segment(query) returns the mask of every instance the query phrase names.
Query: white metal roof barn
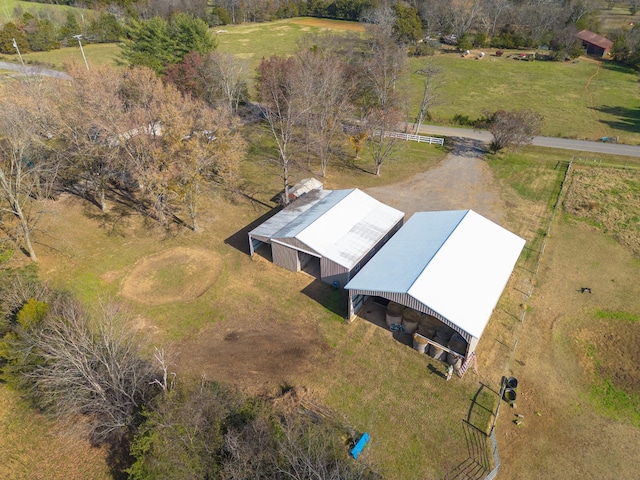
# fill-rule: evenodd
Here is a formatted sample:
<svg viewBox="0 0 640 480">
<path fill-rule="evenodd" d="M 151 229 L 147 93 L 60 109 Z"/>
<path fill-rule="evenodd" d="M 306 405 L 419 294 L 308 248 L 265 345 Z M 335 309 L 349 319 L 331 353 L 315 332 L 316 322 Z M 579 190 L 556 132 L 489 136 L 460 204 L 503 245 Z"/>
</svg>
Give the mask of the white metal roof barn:
<svg viewBox="0 0 640 480">
<path fill-rule="evenodd" d="M 381 297 L 431 316 L 459 333 L 467 343 L 465 357 L 473 352 L 504 289 L 524 245 L 525 240 L 471 210 L 416 212 L 410 219 L 356 276 L 345 287 L 349 292 L 349 316 L 353 317 L 368 297 Z"/>
<path fill-rule="evenodd" d="M 347 190 L 317 190 L 309 192 L 272 217 L 249 233 L 250 252 L 252 256 L 257 248 L 263 243 L 270 244 L 274 263 L 291 271 L 299 271 L 312 262 L 319 263 L 320 279 L 325 282 L 337 286 L 344 286 L 351 278 L 371 257 L 402 225 L 404 213 L 378 201 L 358 189 Z"/>
</svg>

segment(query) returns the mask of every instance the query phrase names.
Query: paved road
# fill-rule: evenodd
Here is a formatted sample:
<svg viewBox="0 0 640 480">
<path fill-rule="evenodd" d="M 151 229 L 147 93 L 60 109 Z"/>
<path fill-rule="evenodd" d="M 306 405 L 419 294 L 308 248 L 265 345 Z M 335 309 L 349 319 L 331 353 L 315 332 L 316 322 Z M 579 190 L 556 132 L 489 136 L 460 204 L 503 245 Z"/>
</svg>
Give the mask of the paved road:
<svg viewBox="0 0 640 480">
<path fill-rule="evenodd" d="M 68 74 L 56 70 L 35 66 L 24 66 L 19 64 L 7 62 L 0 62 L 0 69 L 16 71 L 24 75 L 46 76 L 55 78 L 64 79 L 70 80 L 71 78 Z"/>
<path fill-rule="evenodd" d="M 588 152 L 628 156 L 640 157 L 640 146 L 635 146 L 591 141 L 567 139 L 551 137 L 536 136 L 533 140 L 532 144 L 538 146 Z M 492 139 L 492 135 L 487 131 L 430 125 L 421 125 L 420 134 L 469 138 L 489 143 Z"/>
</svg>

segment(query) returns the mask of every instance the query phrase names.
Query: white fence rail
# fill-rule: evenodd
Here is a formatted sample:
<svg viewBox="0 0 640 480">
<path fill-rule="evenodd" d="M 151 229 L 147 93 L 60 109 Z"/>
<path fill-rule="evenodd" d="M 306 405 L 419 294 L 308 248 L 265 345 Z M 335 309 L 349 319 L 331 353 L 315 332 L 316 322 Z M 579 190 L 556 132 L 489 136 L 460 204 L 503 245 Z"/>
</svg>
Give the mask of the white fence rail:
<svg viewBox="0 0 640 480">
<path fill-rule="evenodd" d="M 444 138 L 423 136 L 419 135 L 411 134 L 396 132 L 385 132 L 385 137 L 390 137 L 397 138 L 409 141 L 416 141 L 420 143 L 425 143 L 443 145 L 444 143 Z"/>
</svg>

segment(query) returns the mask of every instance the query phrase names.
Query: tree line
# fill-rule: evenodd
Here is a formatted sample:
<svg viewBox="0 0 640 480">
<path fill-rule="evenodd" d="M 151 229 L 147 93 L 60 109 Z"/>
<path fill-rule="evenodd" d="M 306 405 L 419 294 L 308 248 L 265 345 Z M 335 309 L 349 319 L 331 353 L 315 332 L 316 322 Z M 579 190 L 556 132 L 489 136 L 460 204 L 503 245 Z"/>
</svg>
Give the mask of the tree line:
<svg viewBox="0 0 640 480">
<path fill-rule="evenodd" d="M 303 407 L 294 391 L 270 397 L 250 397 L 227 385 L 172 373 L 170 357 L 163 349 L 151 348 L 143 336 L 132 327 L 133 315 L 122 305 L 106 299 L 89 310 L 68 293 L 52 289 L 38 280 L 36 269 L 29 267 L 17 270 L 0 269 L 0 378 L 8 387 L 16 390 L 38 410 L 55 418 L 81 425 L 83 434 L 94 445 L 104 445 L 109 449 L 110 466 L 115 477 L 135 480 L 154 479 L 210 479 L 231 480 L 251 478 L 278 479 L 305 479 L 314 478 L 350 480 L 379 478 L 365 460 L 356 462 L 346 454 L 355 434 L 343 419 L 322 417 Z"/>
<path fill-rule="evenodd" d="M 212 108 L 201 100 L 185 96 L 172 84 L 163 82 L 152 70 L 142 67 L 127 69 L 96 67 L 89 71 L 78 65 L 69 69 L 73 79 L 70 83 L 31 78 L 5 85 L 0 100 L 0 182 L 0 227 L 6 239 L 20 246 L 33 261 L 37 259 L 31 235 L 41 213 L 41 201 L 68 192 L 85 198 L 103 211 L 108 208 L 107 199 L 117 200 L 118 204 L 166 228 L 181 225 L 198 232 L 199 204 L 202 195 L 213 190 L 228 191 L 236 186 L 239 176 L 239 162 L 244 156 L 246 145 L 239 132 L 238 119 L 226 108 Z"/>
<path fill-rule="evenodd" d="M 76 64 L 68 66 L 71 82 L 30 78 L 4 85 L 0 105 L 4 114 L 0 119 L 0 227 L 6 241 L 20 247 L 34 261 L 38 259 L 31 237 L 41 214 L 41 201 L 66 192 L 83 197 L 105 212 L 109 199 L 168 230 L 182 226 L 198 232 L 201 196 L 216 191 L 235 193 L 240 183 L 240 163 L 248 149 L 241 128 L 243 122 L 264 120 L 273 141 L 273 156 L 280 168 L 282 180 L 282 202 L 287 205 L 291 167 L 297 165 L 325 176 L 331 162 L 357 160 L 364 146 L 371 157 L 374 175 L 380 175 L 382 166 L 394 158 L 399 140 L 387 133 L 403 128 L 417 132 L 438 100 L 438 71 L 429 60 L 413 73 L 424 79 L 422 100 L 417 117 L 410 116 L 407 52 L 397 41 L 393 9 L 382 9 L 369 16 L 368 36 L 323 34 L 304 37 L 293 56 L 264 58 L 257 68 L 256 103 L 251 102 L 247 86 L 252 73 L 241 59 L 214 51 L 216 43 L 204 23 L 185 14 L 174 15 L 172 22 L 154 21 L 138 24 L 130 41 L 122 45 L 122 58 L 131 68 L 93 67 L 90 71 Z M 493 150 L 527 142 L 540 131 L 541 119 L 534 121 L 531 112 L 508 114 L 500 111 L 484 117 L 484 128 L 497 128 Z"/>
<path fill-rule="evenodd" d="M 0 32 L 0 53 L 15 54 L 14 39 L 21 52 L 45 51 L 69 45 L 75 35 L 82 34 L 85 42 L 116 42 L 133 38 L 145 22 L 151 22 L 147 29 L 167 29 L 163 23 L 172 23 L 172 18 L 180 12 L 200 21 L 209 27 L 231 23 L 258 22 L 301 16 L 312 16 L 345 20 L 367 22 L 383 8 L 393 12 L 395 39 L 403 44 L 413 45 L 412 50 L 417 56 L 429 52 L 433 43 L 442 39 L 456 44 L 461 50 L 491 47 L 501 49 L 527 48 L 532 49 L 546 48 L 553 59 L 575 58 L 583 53 L 583 47 L 574 34 L 585 28 L 599 33 L 601 4 L 593 0 L 418 0 L 399 1 L 379 0 L 221 0 L 211 3 L 204 0 L 164 0 L 149 2 L 100 0 L 100 2 L 84 2 L 85 6 L 99 10 L 86 18 L 73 12 L 67 12 L 64 21 L 45 13 L 24 13 L 20 7 L 15 8 L 15 20 L 4 25 Z M 637 57 L 639 38 L 636 26 L 632 25 L 607 34 L 614 42 L 612 54 L 616 60 L 636 68 L 640 63 Z M 637 11 L 640 1 L 634 0 L 626 3 L 632 16 Z M 603 6 L 610 9 L 618 3 L 610 1 Z M 49 3 L 69 3 L 53 1 Z"/>
</svg>

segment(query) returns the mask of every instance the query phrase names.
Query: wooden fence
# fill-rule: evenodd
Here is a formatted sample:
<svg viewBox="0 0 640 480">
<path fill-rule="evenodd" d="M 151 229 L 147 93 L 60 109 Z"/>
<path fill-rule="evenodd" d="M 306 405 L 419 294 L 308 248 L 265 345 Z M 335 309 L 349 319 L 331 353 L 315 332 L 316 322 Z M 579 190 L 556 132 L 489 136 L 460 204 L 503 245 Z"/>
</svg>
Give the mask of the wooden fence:
<svg viewBox="0 0 640 480">
<path fill-rule="evenodd" d="M 444 143 L 444 138 L 436 137 L 431 137 L 412 134 L 403 133 L 399 132 L 385 132 L 385 137 L 389 137 L 402 139 L 408 141 L 416 141 L 420 143 L 425 143 L 443 145 Z"/>
</svg>

